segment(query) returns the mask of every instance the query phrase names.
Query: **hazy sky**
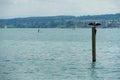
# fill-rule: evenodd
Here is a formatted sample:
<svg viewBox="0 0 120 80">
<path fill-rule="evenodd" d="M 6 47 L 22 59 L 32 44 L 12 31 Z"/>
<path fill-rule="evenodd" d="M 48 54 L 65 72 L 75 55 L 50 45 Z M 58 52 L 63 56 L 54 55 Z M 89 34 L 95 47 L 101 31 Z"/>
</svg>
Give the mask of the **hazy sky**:
<svg viewBox="0 0 120 80">
<path fill-rule="evenodd" d="M 65 15 L 72 15 L 76 16 L 87 15 L 92 15 L 105 14 L 109 14 L 120 13 L 120 0 L 0 0 L 0 18 L 8 18 L 23 17 L 40 16 L 48 16 Z"/>
</svg>

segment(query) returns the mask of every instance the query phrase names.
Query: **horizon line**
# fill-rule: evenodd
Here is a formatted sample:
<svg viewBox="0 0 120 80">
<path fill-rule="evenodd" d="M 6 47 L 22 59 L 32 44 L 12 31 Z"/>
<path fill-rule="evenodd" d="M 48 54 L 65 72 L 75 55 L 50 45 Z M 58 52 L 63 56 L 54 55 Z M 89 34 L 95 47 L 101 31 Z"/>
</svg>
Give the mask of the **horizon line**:
<svg viewBox="0 0 120 80">
<path fill-rule="evenodd" d="M 95 16 L 108 15 L 113 15 L 120 14 L 120 13 L 110 13 L 106 14 L 97 14 L 93 15 L 95 14 L 85 15 L 81 15 L 77 16 L 73 15 L 54 15 L 42 16 L 28 16 L 24 17 L 26 16 L 21 17 L 17 17 L 5 18 L 0 18 L 1 19 L 14 19 L 25 18 L 29 18 L 42 17 L 52 17 L 65 16 L 70 16 L 77 17 L 90 16 Z"/>
</svg>

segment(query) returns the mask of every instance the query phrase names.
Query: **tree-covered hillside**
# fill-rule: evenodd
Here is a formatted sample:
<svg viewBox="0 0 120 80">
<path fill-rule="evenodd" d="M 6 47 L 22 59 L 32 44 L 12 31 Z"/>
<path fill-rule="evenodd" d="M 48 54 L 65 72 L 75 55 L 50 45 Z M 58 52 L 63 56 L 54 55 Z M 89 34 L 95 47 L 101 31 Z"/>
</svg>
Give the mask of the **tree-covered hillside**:
<svg viewBox="0 0 120 80">
<path fill-rule="evenodd" d="M 7 26 L 9 28 L 39 28 L 37 27 L 42 28 L 75 28 L 73 27 L 82 28 L 87 28 L 91 27 L 87 24 L 90 22 L 96 21 L 101 23 L 102 25 L 99 27 L 104 28 L 120 28 L 120 13 L 118 14 L 110 14 L 102 15 L 86 16 L 77 16 L 79 17 L 71 16 L 56 16 L 40 17 L 34 17 L 22 18 L 6 19 L 0 19 L 0 28 L 4 28 L 4 26 Z"/>
</svg>

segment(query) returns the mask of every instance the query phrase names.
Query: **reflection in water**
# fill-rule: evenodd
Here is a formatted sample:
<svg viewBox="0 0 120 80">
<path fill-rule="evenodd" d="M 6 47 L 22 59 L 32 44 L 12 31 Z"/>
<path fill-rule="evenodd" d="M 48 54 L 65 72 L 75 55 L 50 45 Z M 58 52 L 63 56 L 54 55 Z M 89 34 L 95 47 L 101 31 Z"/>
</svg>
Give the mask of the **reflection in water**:
<svg viewBox="0 0 120 80">
<path fill-rule="evenodd" d="M 96 62 L 92 62 L 90 68 L 90 72 L 91 80 L 96 80 L 97 76 L 96 67 Z"/>
</svg>

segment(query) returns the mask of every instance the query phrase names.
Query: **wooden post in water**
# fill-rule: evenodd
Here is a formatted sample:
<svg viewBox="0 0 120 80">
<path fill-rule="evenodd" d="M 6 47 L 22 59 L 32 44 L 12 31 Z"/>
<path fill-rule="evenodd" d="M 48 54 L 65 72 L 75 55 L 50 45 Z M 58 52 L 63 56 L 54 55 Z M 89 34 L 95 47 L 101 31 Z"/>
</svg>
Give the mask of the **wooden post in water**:
<svg viewBox="0 0 120 80">
<path fill-rule="evenodd" d="M 96 27 L 94 27 L 96 26 L 92 27 L 92 62 L 96 62 Z"/>
<path fill-rule="evenodd" d="M 38 28 L 38 33 L 39 31 L 39 26 Z"/>
<path fill-rule="evenodd" d="M 97 29 L 96 31 L 96 26 L 101 25 L 100 23 L 97 23 L 93 22 L 95 23 L 90 23 L 88 24 L 93 26 L 92 29 L 92 62 L 96 62 L 96 35 Z"/>
<path fill-rule="evenodd" d="M 38 27 L 38 31 L 39 33 L 39 29 Z"/>
</svg>

